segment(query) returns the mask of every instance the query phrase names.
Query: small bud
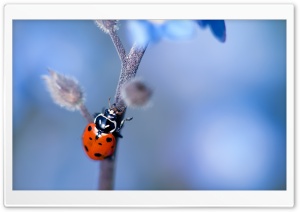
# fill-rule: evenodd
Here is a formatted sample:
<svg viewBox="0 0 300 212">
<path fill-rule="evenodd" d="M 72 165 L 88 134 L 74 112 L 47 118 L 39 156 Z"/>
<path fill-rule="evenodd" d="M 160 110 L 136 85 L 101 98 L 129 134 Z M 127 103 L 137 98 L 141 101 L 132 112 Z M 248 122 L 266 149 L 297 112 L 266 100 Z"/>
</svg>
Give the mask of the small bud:
<svg viewBox="0 0 300 212">
<path fill-rule="evenodd" d="M 95 22 L 98 27 L 104 32 L 107 34 L 111 31 L 115 31 L 119 29 L 118 25 L 118 21 L 116 20 L 96 20 Z"/>
<path fill-rule="evenodd" d="M 130 107 L 134 108 L 139 107 L 144 107 L 148 105 L 150 97 L 152 96 L 152 91 L 142 80 L 138 79 L 133 79 L 124 85 L 121 91 L 121 96 L 127 106 Z"/>
<path fill-rule="evenodd" d="M 45 75 L 41 77 L 45 80 L 46 86 L 54 102 L 60 106 L 66 108 L 66 109 L 72 111 L 81 109 L 80 108 L 80 104 L 81 106 L 84 101 L 84 95 L 82 90 L 80 86 L 77 81 L 73 78 L 66 76 L 63 75 L 52 70 L 47 70 L 49 71 L 49 75 Z"/>
</svg>

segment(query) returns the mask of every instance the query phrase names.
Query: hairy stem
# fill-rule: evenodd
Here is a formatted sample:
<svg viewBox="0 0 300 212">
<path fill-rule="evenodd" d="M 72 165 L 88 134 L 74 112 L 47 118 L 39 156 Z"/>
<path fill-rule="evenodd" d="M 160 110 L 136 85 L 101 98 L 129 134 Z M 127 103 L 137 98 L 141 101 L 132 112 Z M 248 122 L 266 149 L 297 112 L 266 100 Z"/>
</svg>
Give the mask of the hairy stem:
<svg viewBox="0 0 300 212">
<path fill-rule="evenodd" d="M 119 55 L 122 64 L 121 69 L 119 80 L 116 91 L 115 98 L 116 107 L 120 110 L 124 110 L 122 117 L 124 116 L 126 108 L 125 104 L 121 97 L 121 90 L 123 85 L 130 80 L 135 77 L 138 68 L 145 51 L 148 45 L 143 46 L 139 46 L 135 44 L 132 47 L 128 55 L 126 55 L 125 51 L 117 33 L 109 33 Z M 100 169 L 99 190 L 113 190 L 114 186 L 115 165 L 116 161 L 116 150 L 114 156 L 110 158 L 103 160 L 100 164 Z M 119 142 L 117 138 L 116 144 Z M 117 146 L 116 149 L 117 151 Z"/>
<path fill-rule="evenodd" d="M 121 97 L 121 90 L 123 85 L 127 82 L 134 78 L 142 58 L 147 47 L 147 45 L 143 46 L 139 46 L 136 44 L 134 44 L 131 49 L 129 53 L 126 57 L 125 63 L 123 64 L 116 91 L 115 98 L 116 107 L 121 110 L 125 109 L 126 107 L 125 103 L 124 102 Z"/>
<path fill-rule="evenodd" d="M 85 105 L 83 104 L 82 103 L 79 107 L 79 109 L 82 115 L 87 121 L 88 123 L 93 122 L 93 118 L 88 111 Z"/>
<path fill-rule="evenodd" d="M 114 184 L 114 174 L 115 164 L 115 160 L 111 158 L 108 158 L 101 162 L 100 169 L 100 178 L 99 189 L 102 190 L 113 190 Z"/>
<path fill-rule="evenodd" d="M 116 49 L 122 64 L 124 64 L 126 56 L 126 52 L 119 37 L 116 32 L 116 30 L 110 30 L 109 33 L 110 36 Z"/>
</svg>

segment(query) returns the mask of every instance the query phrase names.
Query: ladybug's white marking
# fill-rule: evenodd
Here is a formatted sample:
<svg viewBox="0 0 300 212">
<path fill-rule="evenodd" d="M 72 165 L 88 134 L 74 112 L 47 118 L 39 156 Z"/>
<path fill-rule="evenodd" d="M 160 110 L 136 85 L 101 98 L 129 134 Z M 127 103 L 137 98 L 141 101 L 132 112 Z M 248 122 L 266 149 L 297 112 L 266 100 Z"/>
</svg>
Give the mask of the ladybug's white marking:
<svg viewBox="0 0 300 212">
<path fill-rule="evenodd" d="M 94 122 L 95 124 L 97 119 L 100 115 L 101 116 L 108 120 L 112 123 L 114 124 L 114 129 L 111 130 L 110 133 L 114 132 L 116 129 L 117 125 L 116 121 L 114 121 L 109 118 L 105 116 L 103 115 L 105 114 L 100 113 L 102 114 L 99 114 L 96 118 L 95 116 Z M 101 125 L 101 119 L 99 119 L 99 126 L 100 124 L 102 128 L 106 128 L 106 125 L 105 127 L 102 123 Z M 113 110 L 109 110 L 112 111 L 113 113 Z"/>
</svg>

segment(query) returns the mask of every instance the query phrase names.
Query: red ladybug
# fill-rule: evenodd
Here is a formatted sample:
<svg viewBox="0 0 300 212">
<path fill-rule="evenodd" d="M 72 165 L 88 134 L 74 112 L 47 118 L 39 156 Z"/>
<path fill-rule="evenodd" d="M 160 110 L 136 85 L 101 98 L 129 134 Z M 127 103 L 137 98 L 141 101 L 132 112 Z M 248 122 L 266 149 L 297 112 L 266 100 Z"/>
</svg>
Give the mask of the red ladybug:
<svg viewBox="0 0 300 212">
<path fill-rule="evenodd" d="M 119 121 L 122 113 L 116 109 L 116 107 L 108 108 L 110 109 L 106 109 L 104 113 L 96 114 L 95 117 L 94 122 L 89 123 L 86 127 L 84 131 L 82 136 L 83 146 L 86 153 L 91 159 L 96 160 L 102 160 L 113 155 L 116 145 L 116 137 L 123 137 L 120 135 L 120 131 L 123 126 L 125 121 L 129 121 L 133 118 L 129 118 Z"/>
</svg>

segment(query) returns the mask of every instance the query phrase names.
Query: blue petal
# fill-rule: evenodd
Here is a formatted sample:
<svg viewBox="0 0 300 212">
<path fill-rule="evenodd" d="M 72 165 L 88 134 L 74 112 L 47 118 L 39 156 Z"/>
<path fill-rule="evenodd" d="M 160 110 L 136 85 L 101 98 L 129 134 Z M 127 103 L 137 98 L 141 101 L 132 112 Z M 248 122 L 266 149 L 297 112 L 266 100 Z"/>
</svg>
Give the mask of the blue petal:
<svg viewBox="0 0 300 212">
<path fill-rule="evenodd" d="M 152 26 L 149 22 L 141 20 L 131 20 L 127 22 L 128 34 L 129 32 L 130 39 L 131 41 L 136 42 L 140 45 L 144 45 L 150 41 L 151 39 L 151 31 Z"/>
<path fill-rule="evenodd" d="M 173 40 L 180 39 L 188 39 L 192 38 L 195 34 L 196 30 L 193 21 L 185 20 L 171 20 L 173 21 L 168 21 L 164 24 L 162 25 L 162 29 L 164 36 L 165 37 Z"/>
<path fill-rule="evenodd" d="M 208 25 L 208 21 L 206 20 L 197 20 L 196 22 L 198 23 L 200 27 L 204 28 Z"/>
<path fill-rule="evenodd" d="M 209 26 L 213 34 L 219 41 L 224 42 L 226 41 L 226 30 L 225 21 L 223 20 L 197 20 L 196 22 L 198 23 L 200 27 L 205 28 L 203 27 Z"/>
<path fill-rule="evenodd" d="M 158 42 L 161 38 L 163 34 L 162 34 L 160 25 L 156 24 L 154 24 L 151 22 L 147 21 L 150 26 L 149 27 L 149 36 L 151 37 L 151 41 L 154 42 Z"/>
</svg>

